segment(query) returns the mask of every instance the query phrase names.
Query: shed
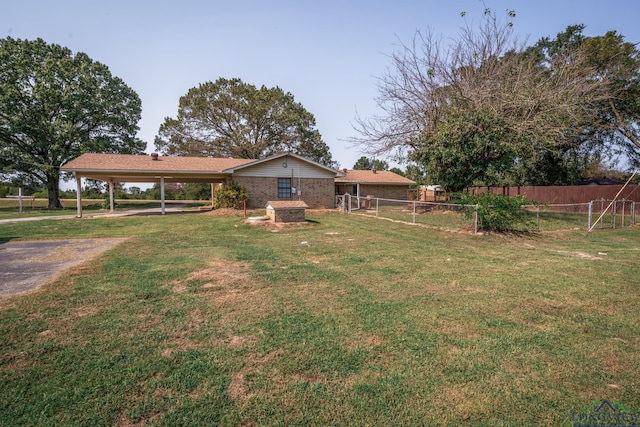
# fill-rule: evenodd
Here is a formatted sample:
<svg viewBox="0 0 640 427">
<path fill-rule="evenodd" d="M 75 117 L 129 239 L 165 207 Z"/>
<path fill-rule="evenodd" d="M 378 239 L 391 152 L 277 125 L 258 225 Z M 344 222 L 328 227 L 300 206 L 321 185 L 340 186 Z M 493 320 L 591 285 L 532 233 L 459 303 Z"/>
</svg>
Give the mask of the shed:
<svg viewBox="0 0 640 427">
<path fill-rule="evenodd" d="M 267 216 L 274 222 L 305 222 L 305 211 L 308 207 L 306 203 L 302 201 L 268 201 L 266 207 Z"/>
</svg>

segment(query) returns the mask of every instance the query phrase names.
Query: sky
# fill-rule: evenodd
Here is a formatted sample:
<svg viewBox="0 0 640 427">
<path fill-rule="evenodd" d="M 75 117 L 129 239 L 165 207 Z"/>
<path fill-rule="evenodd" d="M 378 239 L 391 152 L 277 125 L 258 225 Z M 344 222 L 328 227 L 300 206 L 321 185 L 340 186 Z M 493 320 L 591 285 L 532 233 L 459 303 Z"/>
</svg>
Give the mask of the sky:
<svg viewBox="0 0 640 427">
<path fill-rule="evenodd" d="M 640 0 L 412 0 L 321 0 L 180 0 L 112 0 L 108 1 L 72 0 L 5 0 L 0 15 L 0 38 L 42 39 L 89 55 L 92 59 L 108 66 L 112 74 L 120 78 L 139 95 L 142 101 L 142 117 L 138 137 L 147 143 L 147 153 L 155 152 L 154 139 L 164 118 L 177 116 L 179 98 L 200 84 L 220 78 L 238 78 L 254 86 L 280 87 L 315 116 L 317 127 L 340 167 L 351 168 L 364 153 L 362 148 L 351 144 L 348 139 L 359 136 L 353 126 L 356 116 L 369 117 L 380 113 L 375 101 L 378 92 L 377 81 L 391 65 L 389 57 L 399 42 L 409 43 L 416 31 L 430 30 L 444 38 L 457 38 L 463 25 L 481 20 L 485 7 L 495 11 L 498 17 L 505 17 L 507 10 L 515 10 L 514 27 L 519 36 L 532 44 L 542 37 L 555 35 L 573 24 L 586 24 L 585 36 L 597 36 L 614 29 L 629 42 L 640 43 Z"/>
</svg>

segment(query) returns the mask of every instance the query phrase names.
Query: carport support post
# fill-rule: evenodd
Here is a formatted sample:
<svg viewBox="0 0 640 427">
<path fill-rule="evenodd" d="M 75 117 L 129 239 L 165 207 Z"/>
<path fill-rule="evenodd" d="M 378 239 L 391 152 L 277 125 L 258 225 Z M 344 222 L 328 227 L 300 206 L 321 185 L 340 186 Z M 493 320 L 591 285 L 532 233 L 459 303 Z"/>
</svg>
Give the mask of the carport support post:
<svg viewBox="0 0 640 427">
<path fill-rule="evenodd" d="M 164 215 L 165 213 L 165 191 L 164 176 L 161 176 L 160 180 L 161 192 L 161 214 Z"/>
<path fill-rule="evenodd" d="M 214 206 L 214 199 L 215 189 L 215 185 L 212 181 L 211 186 L 211 207 L 213 210 Z"/>
<path fill-rule="evenodd" d="M 113 214 L 114 212 L 114 185 L 113 181 L 110 181 L 109 184 L 109 210 L 110 214 Z"/>
<path fill-rule="evenodd" d="M 76 184 L 77 188 L 76 189 L 77 209 L 77 213 L 76 217 L 78 218 L 82 218 L 82 200 L 81 181 L 81 177 L 79 176 L 74 172 L 74 177 L 76 180 Z"/>
</svg>

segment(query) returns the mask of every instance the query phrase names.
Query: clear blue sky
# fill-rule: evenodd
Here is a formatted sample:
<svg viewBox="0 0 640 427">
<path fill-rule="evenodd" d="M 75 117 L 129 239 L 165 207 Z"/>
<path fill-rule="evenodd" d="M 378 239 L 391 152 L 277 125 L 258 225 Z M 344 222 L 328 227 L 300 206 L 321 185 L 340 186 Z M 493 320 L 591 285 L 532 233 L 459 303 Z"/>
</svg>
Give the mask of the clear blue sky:
<svg viewBox="0 0 640 427">
<path fill-rule="evenodd" d="M 465 22 L 459 13 L 467 11 L 466 20 L 479 20 L 486 6 L 502 17 L 508 9 L 516 11 L 514 23 L 517 32 L 531 44 L 544 36 L 554 36 L 572 24 L 586 24 L 585 34 L 591 36 L 601 35 L 610 30 L 616 30 L 632 43 L 640 42 L 640 0 L 510 0 L 410 0 L 324 0 L 320 1 L 292 0 L 197 0 L 165 1 L 115 0 L 96 2 L 89 0 L 5 0 L 0 13 L 0 38 L 43 39 L 88 54 L 91 58 L 108 66 L 113 74 L 121 78 L 138 93 L 143 101 L 139 137 L 147 142 L 147 152 L 154 152 L 153 140 L 164 117 L 176 117 L 179 98 L 191 88 L 203 82 L 236 77 L 255 85 L 278 86 L 289 93 L 316 117 L 318 129 L 341 167 L 351 168 L 362 153 L 344 140 L 356 135 L 351 125 L 357 112 L 366 117 L 375 114 L 376 80 L 390 64 L 388 57 L 398 40 L 408 42 L 417 30 L 431 29 L 445 37 L 456 37 Z"/>
</svg>

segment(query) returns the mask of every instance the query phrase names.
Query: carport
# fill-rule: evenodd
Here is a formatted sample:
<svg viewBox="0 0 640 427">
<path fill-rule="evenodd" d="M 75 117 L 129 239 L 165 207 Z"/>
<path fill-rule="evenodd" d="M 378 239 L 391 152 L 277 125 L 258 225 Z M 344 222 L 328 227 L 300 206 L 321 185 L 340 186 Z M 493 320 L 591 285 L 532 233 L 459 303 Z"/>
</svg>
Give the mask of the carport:
<svg viewBox="0 0 640 427">
<path fill-rule="evenodd" d="M 256 161 L 249 159 L 205 158 L 189 157 L 160 156 L 154 153 L 149 156 L 143 155 L 101 154 L 86 153 L 62 166 L 60 170 L 74 174 L 77 184 L 77 218 L 82 217 L 82 197 L 81 178 L 88 178 L 109 183 L 110 213 L 114 213 L 114 203 L 113 199 L 115 183 L 159 183 L 161 191 L 161 213 L 165 215 L 165 183 L 169 182 L 180 183 L 211 183 L 213 193 L 214 185 L 230 181 L 233 168 Z"/>
</svg>

